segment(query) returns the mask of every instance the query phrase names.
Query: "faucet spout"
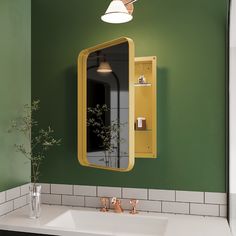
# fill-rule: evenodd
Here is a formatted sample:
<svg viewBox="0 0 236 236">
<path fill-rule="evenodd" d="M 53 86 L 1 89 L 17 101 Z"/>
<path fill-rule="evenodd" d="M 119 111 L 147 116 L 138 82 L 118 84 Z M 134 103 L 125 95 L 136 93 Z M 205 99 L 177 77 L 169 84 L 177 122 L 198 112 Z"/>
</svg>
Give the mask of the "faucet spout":
<svg viewBox="0 0 236 236">
<path fill-rule="evenodd" d="M 102 206 L 103 207 L 99 210 L 102 212 L 106 212 L 109 211 L 108 206 L 109 202 L 109 198 L 105 197 L 104 197 L 100 198 L 100 199 Z"/>
<path fill-rule="evenodd" d="M 117 213 L 122 213 L 124 211 L 121 205 L 121 200 L 120 200 L 115 197 L 113 197 L 111 201 L 111 202 L 114 207 L 114 211 Z"/>
<path fill-rule="evenodd" d="M 137 206 L 138 200 L 134 199 L 132 199 L 131 198 L 130 203 L 132 207 L 132 211 L 131 209 L 130 214 L 138 214 L 138 212 L 136 208 L 137 208 Z"/>
</svg>

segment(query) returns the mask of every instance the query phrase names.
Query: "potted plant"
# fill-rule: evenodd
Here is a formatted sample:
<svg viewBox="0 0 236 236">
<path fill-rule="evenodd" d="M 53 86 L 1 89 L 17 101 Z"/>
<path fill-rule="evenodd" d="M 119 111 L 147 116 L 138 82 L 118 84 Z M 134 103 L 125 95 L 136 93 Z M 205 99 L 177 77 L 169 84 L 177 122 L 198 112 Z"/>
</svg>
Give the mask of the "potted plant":
<svg viewBox="0 0 236 236">
<path fill-rule="evenodd" d="M 22 143 L 18 144 L 14 144 L 16 151 L 19 152 L 27 159 L 31 162 L 31 174 L 30 197 L 30 218 L 39 218 L 41 210 L 40 203 L 41 186 L 38 184 L 40 173 L 40 166 L 42 162 L 46 157 L 46 153 L 51 147 L 55 146 L 60 145 L 62 139 L 57 139 L 53 137 L 54 130 L 49 126 L 45 129 L 38 129 L 38 122 L 34 118 L 35 112 L 39 110 L 39 100 L 34 100 L 31 105 L 28 104 L 24 105 L 22 113 L 17 119 L 12 121 L 10 126 L 9 132 L 15 132 L 21 135 L 22 139 Z"/>
</svg>

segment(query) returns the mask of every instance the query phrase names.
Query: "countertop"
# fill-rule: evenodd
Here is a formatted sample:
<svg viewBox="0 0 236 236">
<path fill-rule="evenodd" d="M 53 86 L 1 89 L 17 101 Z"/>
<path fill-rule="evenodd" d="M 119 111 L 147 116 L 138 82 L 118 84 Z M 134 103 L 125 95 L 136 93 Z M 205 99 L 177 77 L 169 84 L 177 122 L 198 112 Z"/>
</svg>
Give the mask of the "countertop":
<svg viewBox="0 0 236 236">
<path fill-rule="evenodd" d="M 99 211 L 96 209 L 92 209 L 62 206 L 42 205 L 42 213 L 40 219 L 30 219 L 28 215 L 28 206 L 23 207 L 8 214 L 4 216 L 0 217 L 0 229 L 14 231 L 35 233 L 51 235 L 70 236 L 78 235 L 83 236 L 98 236 L 97 234 L 89 233 L 79 233 L 75 230 L 56 227 L 52 227 L 46 226 L 46 224 L 68 210 L 73 209 L 93 211 Z M 229 228 L 227 220 L 225 218 L 181 215 L 152 213 L 139 213 L 143 215 L 162 217 L 167 217 L 168 219 L 167 230 L 166 228 L 165 236 L 232 236 Z M 122 214 L 128 214 L 127 212 Z M 132 217 L 136 217 L 135 215 Z"/>
</svg>

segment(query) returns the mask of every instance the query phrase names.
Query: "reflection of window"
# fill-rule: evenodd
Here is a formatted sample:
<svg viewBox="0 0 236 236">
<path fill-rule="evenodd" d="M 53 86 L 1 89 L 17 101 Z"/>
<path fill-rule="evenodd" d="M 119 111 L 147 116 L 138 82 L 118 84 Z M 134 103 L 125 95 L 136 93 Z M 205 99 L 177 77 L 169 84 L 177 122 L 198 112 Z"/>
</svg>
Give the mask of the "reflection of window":
<svg viewBox="0 0 236 236">
<path fill-rule="evenodd" d="M 87 82 L 87 107 L 96 107 L 97 104 L 102 105 L 106 104 L 108 108 L 109 106 L 110 108 L 110 93 L 111 89 L 109 84 L 104 82 L 97 81 L 92 79 L 88 79 Z M 94 132 L 92 132 L 92 128 L 88 127 L 87 130 L 87 152 L 103 151 L 102 146 L 101 140 L 99 140 Z M 110 112 L 106 112 L 103 117 L 103 121 L 106 126 L 110 126 Z M 87 119 L 89 119 L 89 113 L 87 113 Z"/>
</svg>

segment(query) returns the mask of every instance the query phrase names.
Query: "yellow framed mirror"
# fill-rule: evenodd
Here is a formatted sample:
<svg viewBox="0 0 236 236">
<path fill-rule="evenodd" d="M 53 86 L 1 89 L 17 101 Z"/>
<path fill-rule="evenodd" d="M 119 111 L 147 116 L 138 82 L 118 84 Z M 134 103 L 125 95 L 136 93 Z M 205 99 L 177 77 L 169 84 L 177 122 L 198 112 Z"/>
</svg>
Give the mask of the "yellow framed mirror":
<svg viewBox="0 0 236 236">
<path fill-rule="evenodd" d="M 133 168 L 135 159 L 134 142 L 134 85 L 134 44 L 132 40 L 126 37 L 122 37 L 111 41 L 106 42 L 84 50 L 79 54 L 78 61 L 78 154 L 78 159 L 81 165 L 97 168 L 122 172 L 129 171 Z"/>
</svg>

